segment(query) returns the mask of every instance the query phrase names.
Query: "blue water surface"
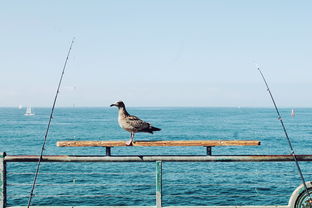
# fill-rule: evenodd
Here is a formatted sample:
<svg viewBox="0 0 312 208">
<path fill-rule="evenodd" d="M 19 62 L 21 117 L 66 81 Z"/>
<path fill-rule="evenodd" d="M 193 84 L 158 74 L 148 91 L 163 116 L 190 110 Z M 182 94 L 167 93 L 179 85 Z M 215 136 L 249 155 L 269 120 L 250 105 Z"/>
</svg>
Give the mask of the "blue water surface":
<svg viewBox="0 0 312 208">
<path fill-rule="evenodd" d="M 290 195 L 301 182 L 296 168 L 293 162 L 218 162 L 214 163 L 194 162 L 164 162 L 163 167 L 163 206 L 202 205 L 220 206 L 231 205 L 287 205 Z M 135 140 L 261 140 L 261 146 L 229 147 L 216 147 L 212 149 L 214 155 L 255 155 L 270 154 L 274 155 L 291 153 L 274 108 L 200 108 L 152 107 L 154 108 L 128 108 L 129 112 L 151 123 L 162 130 L 153 134 L 137 133 Z M 57 205 L 72 206 L 81 205 L 112 206 L 155 205 L 155 163 L 42 163 L 32 205 Z M 56 141 L 73 140 L 128 140 L 130 134 L 119 127 L 117 123 L 117 110 L 113 108 L 56 108 L 46 146 L 45 155 L 105 155 L 105 149 L 98 147 L 56 147 Z M 20 110 L 16 108 L 0 108 L 0 151 L 10 155 L 39 155 L 50 112 L 50 108 L 33 108 L 35 116 L 24 116 L 25 109 Z M 9 162 L 7 166 L 7 190 L 9 206 L 26 205 L 37 163 L 15 163 Z M 296 117 L 290 117 L 291 109 L 283 108 L 281 112 L 287 130 L 293 144 L 296 154 L 311 154 L 312 120 L 312 109 L 296 109 Z M 202 147 L 116 147 L 112 149 L 112 155 L 204 155 L 207 151 Z M 312 171 L 310 162 L 300 162 L 306 180 L 312 180 Z"/>
</svg>

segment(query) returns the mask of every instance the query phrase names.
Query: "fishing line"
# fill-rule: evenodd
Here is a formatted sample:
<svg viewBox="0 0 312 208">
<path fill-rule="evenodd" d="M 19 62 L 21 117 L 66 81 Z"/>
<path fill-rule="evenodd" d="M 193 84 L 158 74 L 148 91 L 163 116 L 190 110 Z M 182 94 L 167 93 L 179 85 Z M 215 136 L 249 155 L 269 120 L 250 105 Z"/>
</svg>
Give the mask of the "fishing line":
<svg viewBox="0 0 312 208">
<path fill-rule="evenodd" d="M 44 138 L 43 144 L 42 144 L 40 156 L 38 161 L 36 170 L 32 186 L 29 197 L 28 202 L 27 208 L 29 208 L 34 194 L 33 194 L 36 184 L 39 173 L 40 166 L 43 156 L 43 152 L 44 152 L 48 134 L 50 128 L 51 120 L 52 120 L 55 107 L 60 88 L 63 78 L 63 77 L 66 67 L 68 60 L 72 47 L 75 38 L 73 38 L 71 42 L 63 68 L 62 72 L 58 85 L 55 97 L 53 103 L 49 119 L 47 127 Z"/>
<path fill-rule="evenodd" d="M 298 161 L 292 144 L 289 137 L 285 126 L 279 111 L 277 106 L 270 89 L 264 76 L 261 70 L 260 71 L 260 67 L 257 67 L 257 68 L 260 73 L 270 95 L 271 99 L 273 103 L 278 116 L 278 120 L 279 120 L 281 124 L 286 138 L 291 151 L 291 154 L 295 163 L 304 187 L 307 195 L 309 198 L 309 200 L 310 208 L 312 207 L 312 199 L 307 186 Z"/>
</svg>

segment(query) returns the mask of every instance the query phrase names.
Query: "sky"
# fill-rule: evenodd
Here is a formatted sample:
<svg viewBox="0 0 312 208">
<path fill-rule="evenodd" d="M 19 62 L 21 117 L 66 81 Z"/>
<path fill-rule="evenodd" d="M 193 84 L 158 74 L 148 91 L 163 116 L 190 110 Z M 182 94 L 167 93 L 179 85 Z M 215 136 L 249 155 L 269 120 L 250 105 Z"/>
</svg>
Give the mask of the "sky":
<svg viewBox="0 0 312 208">
<path fill-rule="evenodd" d="M 260 65 L 278 105 L 282 107 L 312 107 L 312 1 L 274 0 L 189 0 L 125 1 L 121 0 L 111 1 L 86 1 L 72 0 L 34 1 L 0 0 L 0 107 L 8 106 L 13 107 L 30 105 L 40 107 L 48 107 L 52 105 L 58 82 L 71 40 L 75 36 L 75 41 L 70 55 L 56 106 L 89 106 L 106 107 L 118 100 L 123 100 L 127 106 L 151 106 L 266 107 L 272 107 L 272 102 L 256 66 Z"/>
</svg>

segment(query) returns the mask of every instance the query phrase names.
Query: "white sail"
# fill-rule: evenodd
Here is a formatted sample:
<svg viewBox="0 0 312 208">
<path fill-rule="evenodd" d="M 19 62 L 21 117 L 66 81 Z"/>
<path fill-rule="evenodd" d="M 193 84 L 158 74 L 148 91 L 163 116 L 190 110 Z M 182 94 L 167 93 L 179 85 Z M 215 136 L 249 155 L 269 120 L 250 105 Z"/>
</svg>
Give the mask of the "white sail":
<svg viewBox="0 0 312 208">
<path fill-rule="evenodd" d="M 33 114 L 31 110 L 31 106 L 27 106 L 26 113 L 23 115 L 28 116 L 32 116 L 36 114 Z"/>
<path fill-rule="evenodd" d="M 295 117 L 295 111 L 296 110 L 292 109 L 291 114 L 292 117 Z"/>
</svg>

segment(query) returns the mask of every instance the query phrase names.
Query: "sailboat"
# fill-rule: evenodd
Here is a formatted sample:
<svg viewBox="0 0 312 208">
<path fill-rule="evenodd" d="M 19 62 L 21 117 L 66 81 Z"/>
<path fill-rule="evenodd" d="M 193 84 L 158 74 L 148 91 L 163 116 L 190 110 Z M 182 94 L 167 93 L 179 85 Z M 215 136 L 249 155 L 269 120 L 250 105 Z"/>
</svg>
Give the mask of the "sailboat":
<svg viewBox="0 0 312 208">
<path fill-rule="evenodd" d="M 295 111 L 296 110 L 292 109 L 291 114 L 292 117 L 295 117 Z"/>
<path fill-rule="evenodd" d="M 36 114 L 32 113 L 31 108 L 31 106 L 27 106 L 27 107 L 26 111 L 24 115 L 27 116 L 32 116 Z"/>
</svg>

